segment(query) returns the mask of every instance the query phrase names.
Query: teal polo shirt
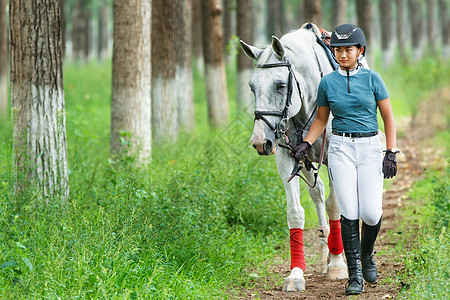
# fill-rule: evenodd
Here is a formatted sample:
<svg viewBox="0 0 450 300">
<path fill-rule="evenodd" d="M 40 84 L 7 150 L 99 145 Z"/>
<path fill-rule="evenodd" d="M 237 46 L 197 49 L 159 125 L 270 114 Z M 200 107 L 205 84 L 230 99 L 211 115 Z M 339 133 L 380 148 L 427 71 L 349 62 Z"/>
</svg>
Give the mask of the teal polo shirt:
<svg viewBox="0 0 450 300">
<path fill-rule="evenodd" d="M 377 109 L 377 101 L 388 98 L 389 96 L 386 86 L 380 75 L 377 72 L 360 67 L 350 72 L 348 78 L 346 72 L 338 69 L 324 76 L 321 81 L 318 88 L 317 105 L 322 106 L 329 107 L 333 115 L 332 128 L 335 131 L 347 133 L 352 132 L 373 132 L 378 130 Z"/>
</svg>

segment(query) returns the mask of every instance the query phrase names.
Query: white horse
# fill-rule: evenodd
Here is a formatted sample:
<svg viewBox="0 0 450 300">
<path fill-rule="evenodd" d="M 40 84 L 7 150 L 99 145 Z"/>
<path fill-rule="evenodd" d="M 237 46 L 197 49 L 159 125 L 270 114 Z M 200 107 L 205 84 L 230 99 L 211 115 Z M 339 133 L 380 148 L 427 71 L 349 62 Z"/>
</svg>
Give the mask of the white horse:
<svg viewBox="0 0 450 300">
<path fill-rule="evenodd" d="M 301 291 L 305 289 L 304 271 L 303 236 L 304 221 L 305 214 L 300 202 L 300 194 L 299 177 L 295 177 L 288 181 L 296 163 L 286 148 L 280 146 L 288 140 L 295 146 L 307 133 L 315 117 L 317 89 L 321 76 L 333 71 L 332 67 L 322 46 L 317 43 L 316 36 L 311 30 L 300 29 L 286 34 L 280 39 L 273 36 L 271 46 L 261 50 L 240 40 L 241 47 L 248 56 L 256 61 L 256 69 L 249 83 L 255 97 L 256 105 L 254 131 L 250 141 L 260 155 L 270 155 L 275 153 L 278 171 L 285 187 L 287 202 L 287 220 L 291 235 L 291 273 L 285 280 L 283 291 Z M 347 278 L 347 270 L 342 253 L 332 254 L 328 252 L 327 241 L 330 230 L 328 224 L 325 212 L 325 205 L 329 220 L 339 220 L 340 216 L 338 202 L 330 181 L 330 193 L 325 202 L 325 191 L 323 181 L 317 176 L 317 183 L 314 188 L 308 187 L 309 194 L 315 204 L 319 223 L 319 237 L 322 249 L 322 272 L 332 279 Z M 309 160 L 315 162 L 319 161 L 322 139 L 321 137 L 313 146 L 307 155 Z M 312 170 L 308 172 L 305 166 L 300 170 L 307 181 L 314 182 L 315 177 Z M 293 236 L 294 230 L 301 231 L 301 235 Z M 325 152 L 323 163 L 327 165 L 327 156 Z M 327 134 L 331 133 L 329 123 Z M 338 239 L 340 239 L 340 228 Z"/>
</svg>

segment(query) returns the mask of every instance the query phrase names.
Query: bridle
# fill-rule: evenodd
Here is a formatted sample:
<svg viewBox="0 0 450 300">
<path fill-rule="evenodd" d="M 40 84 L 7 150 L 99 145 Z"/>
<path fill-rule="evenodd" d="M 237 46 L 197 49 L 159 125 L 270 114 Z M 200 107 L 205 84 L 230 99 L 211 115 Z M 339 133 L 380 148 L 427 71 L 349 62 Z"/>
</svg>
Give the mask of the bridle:
<svg viewBox="0 0 450 300">
<path fill-rule="evenodd" d="M 255 110 L 255 120 L 263 120 L 269 127 L 274 133 L 277 140 L 284 137 L 286 133 L 287 129 L 288 121 L 288 111 L 292 103 L 292 97 L 293 87 L 292 80 L 294 79 L 298 90 L 301 102 L 303 102 L 303 99 L 299 83 L 295 75 L 291 65 L 288 61 L 283 62 L 266 64 L 258 64 L 254 67 L 264 69 L 282 67 L 287 67 L 289 71 L 286 100 L 284 109 L 281 111 L 263 111 Z M 275 126 L 264 116 L 273 116 L 280 117 L 279 121 Z"/>
<path fill-rule="evenodd" d="M 295 80 L 301 103 L 303 102 L 303 98 L 299 82 L 296 77 L 292 67 L 289 61 L 285 61 L 278 63 L 258 64 L 254 67 L 264 69 L 282 67 L 287 67 L 289 71 L 286 100 L 284 109 L 281 111 L 263 111 L 255 110 L 255 120 L 261 120 L 265 122 L 274 133 L 276 140 L 284 139 L 287 144 L 279 143 L 280 146 L 294 152 L 294 146 L 290 144 L 289 140 L 286 134 L 288 123 L 288 111 L 292 104 L 293 80 Z M 325 142 L 326 128 L 323 135 L 319 161 L 317 169 L 307 157 L 305 157 L 304 163 L 307 170 L 313 169 L 315 179 L 313 184 L 310 184 L 299 172 L 303 166 L 296 161 L 295 165 L 290 177 L 288 178 L 288 182 L 296 176 L 298 176 L 304 180 L 306 184 L 312 188 L 314 188 L 317 182 L 318 171 L 323 161 Z M 303 141 L 303 132 L 311 120 L 317 108 L 317 102 L 315 107 L 307 121 L 302 128 L 296 126 L 298 136 L 297 143 Z M 321 77 L 323 77 L 323 71 L 315 49 L 313 48 L 315 57 Z M 264 116 L 275 116 L 280 118 L 279 122 L 275 125 L 274 125 Z"/>
</svg>

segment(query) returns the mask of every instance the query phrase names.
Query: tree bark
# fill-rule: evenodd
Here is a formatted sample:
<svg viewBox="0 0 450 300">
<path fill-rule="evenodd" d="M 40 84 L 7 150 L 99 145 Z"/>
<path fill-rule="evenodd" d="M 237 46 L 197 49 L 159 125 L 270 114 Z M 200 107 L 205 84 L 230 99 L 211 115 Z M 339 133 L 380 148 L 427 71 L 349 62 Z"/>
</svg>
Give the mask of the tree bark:
<svg viewBox="0 0 450 300">
<path fill-rule="evenodd" d="M 304 0 L 304 2 L 305 22 L 311 22 L 315 24 L 320 27 L 321 25 L 321 1 L 319 0 Z"/>
<path fill-rule="evenodd" d="M 407 41 L 406 38 L 406 32 L 405 32 L 407 27 L 405 25 L 405 0 L 396 0 L 397 14 L 397 20 L 396 25 L 397 31 L 396 29 L 397 37 L 397 42 L 398 56 L 399 54 L 401 60 L 405 62 L 407 62 L 406 48 L 405 45 Z"/>
<path fill-rule="evenodd" d="M 176 76 L 175 80 L 177 89 L 178 117 L 178 127 L 184 131 L 189 132 L 193 131 L 195 127 L 193 92 L 192 61 L 192 28 L 192 7 L 189 0 L 177 0 L 175 26 L 177 28 L 176 32 L 177 36 L 174 42 L 176 51 Z"/>
<path fill-rule="evenodd" d="M 333 8 L 332 25 L 333 29 L 342 24 L 348 23 L 347 22 L 347 15 L 346 17 L 347 11 L 347 0 L 334 0 L 333 3 Z"/>
<path fill-rule="evenodd" d="M 422 14 L 423 12 L 422 5 L 420 0 L 410 0 L 409 10 L 409 14 L 411 19 L 412 32 L 411 41 L 412 39 L 413 57 L 414 62 L 421 59 L 422 53 L 422 44 L 423 22 Z"/>
<path fill-rule="evenodd" d="M 234 28 L 233 24 L 233 20 L 235 15 L 235 6 L 236 2 L 238 2 L 241 0 L 223 0 L 224 8 L 223 22 L 224 42 L 223 44 L 224 48 L 224 53 L 226 57 L 228 57 L 230 52 L 228 48 L 230 41 L 232 37 L 235 33 L 233 30 Z"/>
<path fill-rule="evenodd" d="M 11 88 L 14 162 L 16 179 L 15 187 L 17 194 L 23 195 L 28 189 L 33 190 L 36 185 L 48 202 L 51 197 L 58 197 L 64 201 L 67 199 L 69 192 L 66 145 L 65 113 L 62 68 L 62 48 L 59 0 L 10 0 L 11 74 Z"/>
<path fill-rule="evenodd" d="M 198 20 L 202 20 L 202 15 L 201 0 L 192 0 L 192 16 L 193 14 L 192 21 L 192 53 L 194 62 L 196 67 L 198 71 L 203 71 L 203 63 L 204 63 L 203 59 L 202 38 L 202 23 Z"/>
<path fill-rule="evenodd" d="M 356 0 L 358 26 L 361 28 L 365 35 L 367 44 L 366 58 L 370 66 L 374 64 L 373 58 L 370 54 L 373 48 L 374 48 L 373 37 L 372 14 L 371 0 Z"/>
<path fill-rule="evenodd" d="M 284 23 L 285 22 L 283 12 L 283 8 L 284 8 L 282 0 L 267 0 L 267 28 L 266 32 L 268 41 L 271 41 L 273 35 L 280 37 L 285 33 L 286 27 Z"/>
<path fill-rule="evenodd" d="M 98 43 L 97 56 L 98 61 L 102 61 L 104 59 L 108 56 L 108 30 L 107 26 L 108 14 L 108 7 L 105 0 L 102 0 L 98 13 Z"/>
<path fill-rule="evenodd" d="M 253 61 L 247 57 L 243 51 L 239 51 L 238 54 L 237 64 L 238 68 L 237 73 L 237 107 L 238 113 L 244 110 L 250 113 L 254 113 L 254 105 L 253 96 L 249 88 L 248 83 L 251 77 L 253 70 Z M 253 7 L 252 0 L 238 0 L 237 5 L 237 33 L 239 38 L 250 44 L 254 44 L 253 37 Z"/>
<path fill-rule="evenodd" d="M 383 64 L 386 68 L 392 63 L 393 55 L 390 49 L 392 38 L 392 30 L 393 32 L 392 23 L 392 0 L 381 0 L 379 3 L 380 7 L 381 33 L 381 43 L 383 55 L 382 56 Z"/>
<path fill-rule="evenodd" d="M 0 0 L 0 118 L 6 118 L 8 114 L 8 51 L 7 18 L 6 8 L 7 4 L 7 0 Z"/>
<path fill-rule="evenodd" d="M 88 63 L 89 61 L 90 52 L 91 46 L 91 12 L 89 8 L 88 3 L 89 0 L 84 0 L 82 18 L 83 18 L 82 22 L 83 22 L 82 41 L 83 48 L 82 49 L 84 63 Z"/>
<path fill-rule="evenodd" d="M 64 59 L 66 52 L 66 29 L 67 25 L 65 9 L 65 0 L 60 0 L 60 9 L 61 27 L 61 31 L 62 49 L 62 53 Z"/>
<path fill-rule="evenodd" d="M 448 4 L 447 0 L 440 0 L 439 3 L 439 16 L 441 27 L 441 41 L 443 49 L 443 54 L 444 58 L 448 58 L 450 55 L 450 42 L 449 44 L 450 37 L 450 21 L 448 17 Z"/>
<path fill-rule="evenodd" d="M 135 156 L 141 165 L 149 163 L 151 158 L 151 47 L 151 0 L 114 0 L 114 19 L 112 73 L 111 125 L 111 154 L 118 155 L 122 153 Z"/>
<path fill-rule="evenodd" d="M 153 137 L 156 141 L 167 140 L 176 140 L 178 133 L 178 113 L 179 109 L 178 96 L 178 88 L 176 80 L 176 65 L 177 51 L 181 51 L 176 46 L 175 41 L 178 37 L 175 18 L 177 18 L 176 10 L 177 0 L 153 0 L 152 13 L 152 114 Z"/>
<path fill-rule="evenodd" d="M 84 24 L 83 19 L 83 10 L 84 0 L 76 0 L 72 14 L 72 30 L 71 34 L 72 48 L 72 53 L 74 61 L 78 62 L 82 60 L 83 54 L 83 40 L 82 36 Z"/>
<path fill-rule="evenodd" d="M 208 109 L 208 118 L 210 126 L 215 127 L 225 127 L 229 120 L 228 95 L 226 81 L 226 77 L 223 51 L 217 51 L 217 49 L 223 49 L 223 36 L 221 22 L 221 15 L 223 11 L 219 0 L 204 0 L 202 3 L 202 28 L 203 50 L 205 65 L 205 81 Z"/>
<path fill-rule="evenodd" d="M 254 33 L 255 45 L 262 45 L 267 43 L 266 39 L 267 35 L 266 31 L 267 29 L 267 22 L 268 14 L 264 11 L 266 0 L 253 0 L 253 4 L 254 8 L 253 11 L 254 29 Z"/>
<path fill-rule="evenodd" d="M 435 12 L 435 1 L 433 0 L 428 0 L 426 1 L 427 13 L 426 21 L 427 27 L 427 40 L 428 46 L 430 50 L 433 55 L 436 55 L 437 51 L 436 46 L 436 41 L 437 39 L 435 21 L 436 17 Z"/>
</svg>

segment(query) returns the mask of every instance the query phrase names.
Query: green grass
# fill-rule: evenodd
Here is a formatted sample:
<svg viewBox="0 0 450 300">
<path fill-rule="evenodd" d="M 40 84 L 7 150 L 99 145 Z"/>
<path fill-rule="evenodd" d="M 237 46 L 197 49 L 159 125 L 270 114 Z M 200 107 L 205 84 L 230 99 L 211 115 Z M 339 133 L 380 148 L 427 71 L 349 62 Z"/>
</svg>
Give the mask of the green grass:
<svg viewBox="0 0 450 300">
<path fill-rule="evenodd" d="M 448 267 L 450 263 L 450 237 L 449 233 L 450 217 L 450 190 L 449 185 L 450 167 L 443 168 L 439 163 L 428 170 L 424 179 L 416 183 L 410 195 L 409 205 L 402 210 L 403 220 L 402 227 L 406 228 L 401 240 L 403 245 L 408 246 L 408 250 L 402 249 L 405 259 L 405 270 L 398 275 L 403 287 L 400 295 L 401 299 L 447 299 L 450 292 L 450 286 L 449 282 L 450 274 Z M 436 136 L 433 143 L 437 146 L 448 150 L 450 142 L 448 130 Z M 448 151 L 445 158 L 449 160 Z"/>
<path fill-rule="evenodd" d="M 406 117 L 417 114 L 418 104 L 428 98 L 429 93 L 449 84 L 450 80 L 450 60 L 447 61 L 434 58 L 430 59 L 424 59 L 418 62 L 412 63 L 405 65 L 399 60 L 395 60 L 389 69 L 384 69 L 380 67 L 377 70 L 382 76 L 390 93 L 392 106 L 394 114 L 397 118 Z"/>
<path fill-rule="evenodd" d="M 208 128 L 203 78 L 195 73 L 196 133 L 183 135 L 175 145 L 154 142 L 152 163 L 149 171 L 138 168 L 133 159 L 124 156 L 113 162 L 109 157 L 111 70 L 110 63 L 83 66 L 67 65 L 64 70 L 67 138 L 69 162 L 70 198 L 65 208 L 55 201 L 43 206 L 36 193 L 25 199 L 15 199 L 11 155 L 11 128 L 8 120 L 0 120 L 0 287 L 0 297 L 8 299 L 149 299 L 211 299 L 234 298 L 233 286 L 252 285 L 252 280 L 248 275 L 258 270 L 261 276 L 279 251 L 280 245 L 287 245 L 286 204 L 284 190 L 276 169 L 275 157 L 259 157 L 248 141 L 252 132 L 252 116 L 236 115 L 235 108 L 234 68 L 228 74 L 231 120 L 228 128 L 213 130 Z M 306 227 L 317 226 L 317 219 L 314 206 L 302 184 L 302 202 L 306 215 Z M 322 177 L 326 183 L 326 171 L 324 167 Z"/>
</svg>

